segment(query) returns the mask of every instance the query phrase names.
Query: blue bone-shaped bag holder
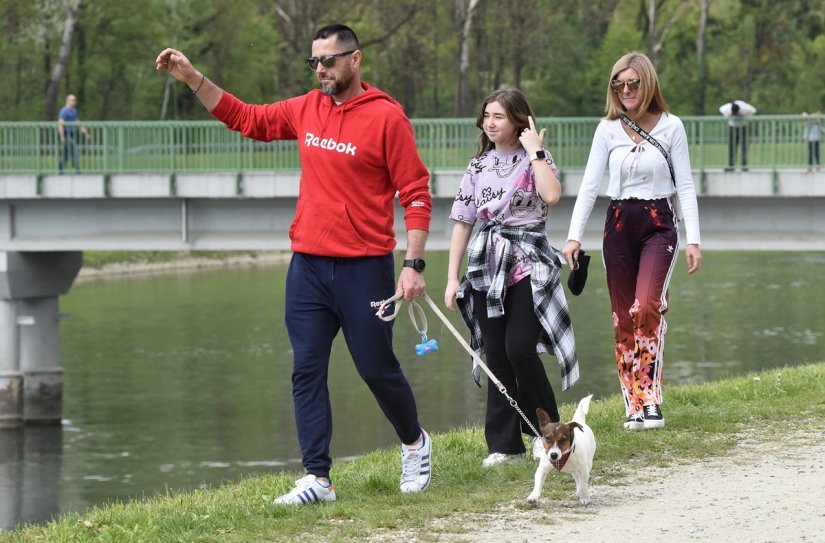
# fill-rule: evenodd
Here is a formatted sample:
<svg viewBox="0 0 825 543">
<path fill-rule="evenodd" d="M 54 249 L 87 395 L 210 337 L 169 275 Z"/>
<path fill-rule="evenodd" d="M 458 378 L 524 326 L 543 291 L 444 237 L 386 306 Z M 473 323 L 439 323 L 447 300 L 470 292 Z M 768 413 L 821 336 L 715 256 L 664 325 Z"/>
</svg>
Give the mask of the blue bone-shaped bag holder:
<svg viewBox="0 0 825 543">
<path fill-rule="evenodd" d="M 438 342 L 434 339 L 427 340 L 427 336 L 424 334 L 422 334 L 422 343 L 416 345 L 415 348 L 416 354 L 419 356 L 423 356 L 432 352 L 438 351 Z"/>
<path fill-rule="evenodd" d="M 438 351 L 438 342 L 434 339 L 428 339 L 427 334 L 427 322 L 425 313 L 419 304 L 414 301 L 410 301 L 408 307 L 409 315 L 413 326 L 421 336 L 421 343 L 415 346 L 415 351 L 418 356 L 424 356 L 432 352 Z M 423 326 L 419 328 L 415 313 L 417 311 Z"/>
</svg>

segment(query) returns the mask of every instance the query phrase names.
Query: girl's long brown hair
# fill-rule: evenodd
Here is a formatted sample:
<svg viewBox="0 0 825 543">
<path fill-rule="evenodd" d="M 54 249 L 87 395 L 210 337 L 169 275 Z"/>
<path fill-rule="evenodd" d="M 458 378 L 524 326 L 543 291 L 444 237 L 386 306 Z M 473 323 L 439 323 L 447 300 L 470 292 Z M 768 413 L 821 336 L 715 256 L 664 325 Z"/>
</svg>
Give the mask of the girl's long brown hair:
<svg viewBox="0 0 825 543">
<path fill-rule="evenodd" d="M 524 129 L 529 127 L 529 117 L 536 118 L 532 109 L 523 93 L 519 89 L 513 88 L 509 88 L 492 91 L 485 99 L 481 105 L 479 113 L 477 118 L 476 125 L 481 131 L 478 140 L 478 148 L 475 156 L 478 157 L 495 148 L 495 144 L 490 141 L 483 129 L 484 115 L 487 105 L 493 102 L 498 102 L 504 109 L 508 119 L 516 126 L 516 135 L 520 134 Z"/>
</svg>

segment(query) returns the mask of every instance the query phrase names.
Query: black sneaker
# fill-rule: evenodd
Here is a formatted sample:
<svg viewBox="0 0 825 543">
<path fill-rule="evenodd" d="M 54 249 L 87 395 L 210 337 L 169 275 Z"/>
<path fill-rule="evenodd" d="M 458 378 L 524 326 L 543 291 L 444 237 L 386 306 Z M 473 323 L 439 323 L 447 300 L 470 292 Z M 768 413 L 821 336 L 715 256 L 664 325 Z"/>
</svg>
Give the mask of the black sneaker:
<svg viewBox="0 0 825 543">
<path fill-rule="evenodd" d="M 654 404 L 644 406 L 643 423 L 643 429 L 648 429 L 663 428 L 665 424 L 665 420 L 659 406 Z"/>
<path fill-rule="evenodd" d="M 624 423 L 624 428 L 630 430 L 644 430 L 644 417 L 640 414 L 634 414 L 629 416 Z"/>
</svg>

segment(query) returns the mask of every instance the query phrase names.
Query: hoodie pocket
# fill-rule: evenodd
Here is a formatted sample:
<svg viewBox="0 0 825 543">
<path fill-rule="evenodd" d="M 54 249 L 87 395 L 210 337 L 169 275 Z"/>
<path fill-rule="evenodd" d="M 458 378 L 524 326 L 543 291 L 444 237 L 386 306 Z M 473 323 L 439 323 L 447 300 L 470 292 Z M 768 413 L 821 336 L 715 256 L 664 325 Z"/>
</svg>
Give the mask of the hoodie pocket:
<svg viewBox="0 0 825 543">
<path fill-rule="evenodd" d="M 289 235 L 296 251 L 325 256 L 363 256 L 367 254 L 367 244 L 355 228 L 345 204 L 336 202 L 322 202 L 305 199 L 300 199 L 298 205 L 295 218 L 290 226 Z"/>
</svg>

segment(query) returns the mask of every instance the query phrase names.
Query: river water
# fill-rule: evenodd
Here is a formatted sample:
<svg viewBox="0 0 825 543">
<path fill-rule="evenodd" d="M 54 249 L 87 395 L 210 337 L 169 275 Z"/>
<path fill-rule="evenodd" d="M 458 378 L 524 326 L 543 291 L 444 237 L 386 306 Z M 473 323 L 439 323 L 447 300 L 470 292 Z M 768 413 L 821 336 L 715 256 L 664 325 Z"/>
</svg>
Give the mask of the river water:
<svg viewBox="0 0 825 543">
<path fill-rule="evenodd" d="M 64 419 L 62 426 L 0 432 L 0 530 L 24 522 L 44 522 L 55 515 L 113 501 L 152 496 L 159 492 L 216 485 L 253 474 L 300 469 L 300 454 L 295 433 L 290 389 L 291 352 L 283 321 L 285 266 L 103 280 L 75 285 L 61 300 L 61 311 L 69 316 L 61 324 L 61 357 L 65 368 Z M 667 384 L 701 382 L 763 369 L 825 360 L 825 288 L 821 279 L 825 253 L 705 252 L 702 272 L 689 278 L 682 260 L 671 284 L 665 374 Z M 438 339 L 440 350 L 425 357 L 415 356 L 414 345 L 420 341 L 404 311 L 395 326 L 396 352 L 414 389 L 424 427 L 434 433 L 483 421 L 484 392 L 471 382 L 469 357 L 428 307 L 429 337 Z M 603 271 L 595 254 L 587 287 L 581 297 L 568 296 L 577 340 L 582 378 L 572 390 L 561 393 L 558 367 L 551 356 L 544 361 L 560 402 L 573 402 L 589 392 L 599 397 L 619 392 L 613 359 L 611 321 Z M 335 342 L 330 370 L 330 385 L 334 415 L 333 457 L 339 461 L 397 442 L 394 435 L 353 366 L 341 337 Z M 432 297 L 441 305 L 447 254 L 431 253 L 426 277 Z M 466 330 L 456 314 L 448 315 L 459 330 Z"/>
</svg>

